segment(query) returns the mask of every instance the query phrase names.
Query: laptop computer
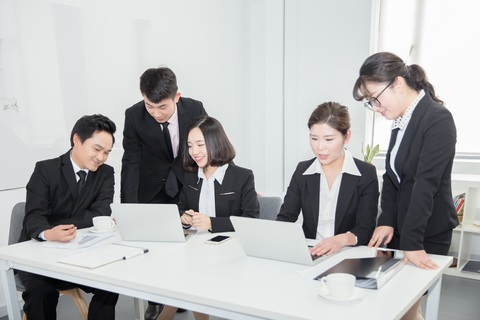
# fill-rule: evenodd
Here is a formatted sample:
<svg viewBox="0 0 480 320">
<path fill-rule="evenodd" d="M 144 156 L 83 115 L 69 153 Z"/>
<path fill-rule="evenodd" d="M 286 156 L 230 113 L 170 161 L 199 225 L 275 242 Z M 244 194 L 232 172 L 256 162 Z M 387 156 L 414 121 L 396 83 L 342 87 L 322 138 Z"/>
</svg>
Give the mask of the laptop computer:
<svg viewBox="0 0 480 320">
<path fill-rule="evenodd" d="M 112 215 L 116 222 L 116 226 L 121 236 L 122 240 L 131 241 L 179 242 L 186 242 L 197 230 L 185 230 L 182 226 L 178 209 L 177 204 L 148 204 L 126 203 L 111 203 Z"/>
<path fill-rule="evenodd" d="M 230 218 L 235 230 L 235 235 L 238 239 L 245 252 L 249 256 L 263 258 L 288 262 L 306 265 L 313 265 L 330 257 L 325 255 L 321 256 L 312 256 L 309 251 L 309 247 L 301 225 L 296 223 L 259 219 L 231 216 Z"/>
</svg>

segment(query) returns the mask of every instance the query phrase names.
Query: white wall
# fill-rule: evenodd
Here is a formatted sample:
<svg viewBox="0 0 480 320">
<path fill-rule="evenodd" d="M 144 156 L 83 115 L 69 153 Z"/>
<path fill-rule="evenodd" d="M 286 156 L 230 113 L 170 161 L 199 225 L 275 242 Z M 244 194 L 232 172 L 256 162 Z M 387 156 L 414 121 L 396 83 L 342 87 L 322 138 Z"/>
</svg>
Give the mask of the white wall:
<svg viewBox="0 0 480 320">
<path fill-rule="evenodd" d="M 367 0 L 351 1 L 347 0 L 329 1 L 303 0 L 304 1 L 287 0 L 285 14 L 286 18 L 285 71 L 285 170 L 285 188 L 288 183 L 297 163 L 302 160 L 313 158 L 309 143 L 307 123 L 309 116 L 316 106 L 326 101 L 336 101 L 348 106 L 352 124 L 352 137 L 348 147 L 355 157 L 362 158 L 361 147 L 365 134 L 365 110 L 361 103 L 355 101 L 352 96 L 353 85 L 358 75 L 358 71 L 365 58 L 369 55 L 370 39 L 371 1 Z"/>
</svg>

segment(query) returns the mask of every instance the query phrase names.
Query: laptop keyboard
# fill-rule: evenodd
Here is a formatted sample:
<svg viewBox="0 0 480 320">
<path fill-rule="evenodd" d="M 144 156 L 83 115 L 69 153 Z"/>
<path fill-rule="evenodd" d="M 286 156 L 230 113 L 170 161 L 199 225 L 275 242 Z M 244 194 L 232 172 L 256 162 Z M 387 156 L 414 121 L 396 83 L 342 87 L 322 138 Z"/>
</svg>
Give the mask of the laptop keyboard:
<svg viewBox="0 0 480 320">
<path fill-rule="evenodd" d="M 312 261 L 315 261 L 319 259 L 323 259 L 321 260 L 328 258 L 326 257 L 330 257 L 325 254 L 323 255 L 311 255 Z M 308 248 L 309 249 L 313 248 L 314 247 L 309 245 Z"/>
<path fill-rule="evenodd" d="M 320 258 L 323 258 L 327 256 L 325 255 L 319 255 L 321 256 L 317 255 L 311 255 L 312 260 L 314 261 Z"/>
</svg>

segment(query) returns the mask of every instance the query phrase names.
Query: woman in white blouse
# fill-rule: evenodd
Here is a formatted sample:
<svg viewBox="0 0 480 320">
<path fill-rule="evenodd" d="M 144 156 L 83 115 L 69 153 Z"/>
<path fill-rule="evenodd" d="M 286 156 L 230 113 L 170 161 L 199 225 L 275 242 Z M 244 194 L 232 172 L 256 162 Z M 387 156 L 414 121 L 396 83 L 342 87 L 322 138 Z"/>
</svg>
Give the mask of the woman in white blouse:
<svg viewBox="0 0 480 320">
<path fill-rule="evenodd" d="M 363 245 L 367 244 L 375 227 L 375 221 L 377 214 L 379 190 L 376 168 L 372 165 L 352 157 L 351 153 L 344 148 L 351 138 L 350 121 L 348 108 L 336 102 L 325 102 L 318 106 L 312 113 L 308 122 L 310 145 L 316 158 L 300 162 L 297 166 L 289 185 L 277 220 L 295 222 L 301 211 L 303 216 L 303 230 L 307 238 L 320 240 L 310 251 L 315 255 L 332 254 L 346 246 Z"/>
</svg>

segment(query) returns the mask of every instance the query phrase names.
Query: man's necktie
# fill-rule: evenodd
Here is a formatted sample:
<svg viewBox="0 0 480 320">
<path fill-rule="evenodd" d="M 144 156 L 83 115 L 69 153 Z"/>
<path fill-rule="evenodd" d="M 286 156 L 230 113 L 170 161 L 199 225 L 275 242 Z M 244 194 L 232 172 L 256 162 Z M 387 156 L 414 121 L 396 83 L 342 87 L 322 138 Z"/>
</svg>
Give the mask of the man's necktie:
<svg viewBox="0 0 480 320">
<path fill-rule="evenodd" d="M 163 134 L 167 147 L 171 159 L 174 159 L 173 152 L 172 144 L 170 134 L 168 128 L 169 122 L 163 122 L 165 123 L 161 123 L 161 124 L 163 128 Z"/>
<path fill-rule="evenodd" d="M 81 170 L 80 169 L 77 173 L 77 174 L 80 178 L 77 183 L 78 193 L 78 195 L 80 195 L 85 185 L 87 173 L 85 171 Z"/>
</svg>

